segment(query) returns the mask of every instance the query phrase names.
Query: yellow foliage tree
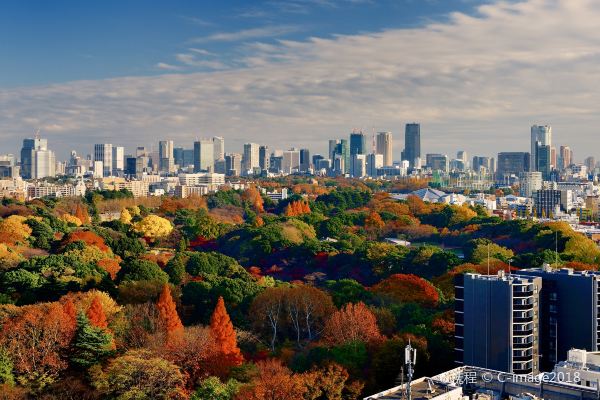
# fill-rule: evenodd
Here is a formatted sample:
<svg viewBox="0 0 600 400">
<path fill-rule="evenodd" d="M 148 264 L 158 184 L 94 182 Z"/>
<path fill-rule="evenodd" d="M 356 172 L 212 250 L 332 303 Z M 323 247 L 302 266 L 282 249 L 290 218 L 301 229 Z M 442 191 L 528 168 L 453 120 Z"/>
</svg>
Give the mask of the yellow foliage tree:
<svg viewBox="0 0 600 400">
<path fill-rule="evenodd" d="M 121 211 L 119 220 L 124 224 L 130 224 L 132 219 L 132 218 L 131 214 L 127 208 L 123 208 Z"/>
<path fill-rule="evenodd" d="M 20 262 L 24 259 L 20 253 L 10 248 L 4 243 L 0 243 L 0 270 L 9 269 L 16 266 Z"/>
<path fill-rule="evenodd" d="M 78 227 L 82 225 L 82 221 L 78 218 L 77 217 L 67 213 L 66 213 L 62 215 L 61 219 L 66 222 L 69 223 L 73 224 Z"/>
<path fill-rule="evenodd" d="M 151 239 L 155 239 L 159 238 L 164 237 L 170 234 L 173 229 L 171 222 L 167 219 L 152 214 L 145 217 L 140 221 L 134 225 L 134 229 L 145 237 Z"/>
<path fill-rule="evenodd" d="M 18 215 L 11 215 L 5 219 L 0 222 L 0 243 L 4 243 L 15 244 L 20 242 L 24 242 L 32 233 L 32 229 L 24 221 L 28 218 Z"/>
</svg>

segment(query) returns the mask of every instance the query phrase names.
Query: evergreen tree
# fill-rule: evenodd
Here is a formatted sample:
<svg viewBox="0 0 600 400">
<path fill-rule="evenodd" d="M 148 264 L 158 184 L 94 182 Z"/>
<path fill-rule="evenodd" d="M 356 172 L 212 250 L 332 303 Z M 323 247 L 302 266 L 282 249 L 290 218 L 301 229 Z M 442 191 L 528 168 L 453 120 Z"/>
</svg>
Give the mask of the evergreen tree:
<svg viewBox="0 0 600 400">
<path fill-rule="evenodd" d="M 104 359 L 114 353 L 114 345 L 112 335 L 104 329 L 93 325 L 84 313 L 80 312 L 77 316 L 77 329 L 73 340 L 71 362 L 76 365 L 84 368 L 88 368 L 99 363 Z"/>
<path fill-rule="evenodd" d="M 185 276 L 186 270 L 182 255 L 178 252 L 167 264 L 164 270 L 169 276 L 169 281 L 176 285 L 180 284 Z"/>
</svg>

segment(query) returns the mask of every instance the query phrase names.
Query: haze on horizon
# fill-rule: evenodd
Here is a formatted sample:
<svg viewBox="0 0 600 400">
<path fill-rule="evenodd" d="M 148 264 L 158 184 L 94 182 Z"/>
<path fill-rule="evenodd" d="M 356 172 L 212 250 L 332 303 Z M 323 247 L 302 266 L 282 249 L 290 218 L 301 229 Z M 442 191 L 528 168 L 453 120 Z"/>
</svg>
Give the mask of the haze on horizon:
<svg viewBox="0 0 600 400">
<path fill-rule="evenodd" d="M 528 151 L 531 124 L 550 124 L 553 128 L 553 146 L 570 145 L 577 161 L 598 153 L 595 147 L 600 119 L 597 109 L 600 102 L 600 37 L 596 31 L 600 16 L 600 3 L 590 0 L 541 0 L 494 2 L 455 1 L 405 2 L 358 0 L 290 0 L 276 3 L 232 1 L 225 6 L 199 5 L 183 1 L 167 2 L 151 7 L 141 0 L 88 5 L 63 0 L 50 6 L 39 0 L 0 5 L 0 34 L 5 40 L 0 45 L 0 133 L 2 152 L 18 152 L 21 141 L 38 127 L 62 160 L 72 148 L 83 154 L 91 153 L 93 143 L 116 143 L 132 150 L 135 145 L 156 146 L 159 139 L 173 139 L 177 145 L 189 148 L 197 137 L 225 136 L 227 151 L 240 151 L 244 142 L 252 141 L 276 148 L 307 147 L 316 152 L 325 152 L 328 138 L 346 137 L 353 128 L 393 132 L 396 160 L 402 148 L 404 123 L 415 121 L 422 123 L 422 151 L 452 154 L 461 149 L 472 155 L 494 155 L 499 151 Z"/>
</svg>

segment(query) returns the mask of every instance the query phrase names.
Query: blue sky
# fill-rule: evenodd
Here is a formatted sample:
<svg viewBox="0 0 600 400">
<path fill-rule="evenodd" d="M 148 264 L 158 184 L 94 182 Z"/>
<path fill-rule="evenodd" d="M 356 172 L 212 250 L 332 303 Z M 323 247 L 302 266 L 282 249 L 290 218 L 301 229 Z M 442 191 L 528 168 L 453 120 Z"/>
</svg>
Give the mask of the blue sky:
<svg viewBox="0 0 600 400">
<path fill-rule="evenodd" d="M 94 143 L 115 143 L 131 151 L 136 145 L 157 146 L 158 140 L 171 138 L 179 146 L 190 148 L 197 137 L 225 136 L 227 152 L 240 152 L 244 142 L 253 141 L 278 149 L 307 146 L 314 152 L 326 152 L 328 139 L 345 137 L 354 129 L 392 131 L 396 159 L 402 151 L 404 123 L 421 122 L 423 153 L 443 153 L 452 156 L 460 149 L 471 155 L 495 155 L 500 151 L 529 151 L 529 127 L 533 124 L 553 125 L 553 144 L 573 147 L 576 161 L 597 153 L 600 94 L 600 37 L 598 31 L 600 4 L 597 0 L 516 0 L 512 1 L 432 0 L 293 0 L 254 2 L 244 1 L 43 1 L 9 0 L 0 2 L 0 152 L 18 152 L 22 140 L 38 128 L 60 158 L 66 158 L 71 149 L 88 155 Z"/>
<path fill-rule="evenodd" d="M 313 36 L 319 37 L 366 32 L 375 32 L 391 28 L 420 26 L 433 20 L 444 20 L 450 11 L 472 12 L 477 2 L 462 0 L 371 0 L 225 1 L 167 1 L 121 0 L 84 1 L 10 0 L 0 3 L 0 55 L 0 87 L 9 87 L 127 76 L 152 75 L 175 71 L 200 71 L 239 66 L 237 59 L 247 53 L 242 44 L 258 40 L 265 43 L 276 43 L 279 39 L 300 40 Z M 176 59 L 178 54 L 189 54 L 191 49 L 202 50 L 194 54 L 206 64 L 187 65 Z"/>
</svg>

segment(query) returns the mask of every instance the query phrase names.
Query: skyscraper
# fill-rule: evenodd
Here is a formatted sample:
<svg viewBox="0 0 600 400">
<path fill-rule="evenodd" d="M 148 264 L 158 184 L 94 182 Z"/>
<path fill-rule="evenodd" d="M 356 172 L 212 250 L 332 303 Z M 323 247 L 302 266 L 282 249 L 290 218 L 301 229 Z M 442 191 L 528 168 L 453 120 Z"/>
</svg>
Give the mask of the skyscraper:
<svg viewBox="0 0 600 400">
<path fill-rule="evenodd" d="M 529 161 L 530 163 L 530 157 L 529 153 L 523 152 L 502 152 L 498 153 L 497 176 L 497 181 L 502 181 L 512 175 L 518 176 L 522 173 L 530 170 Z"/>
<path fill-rule="evenodd" d="M 374 178 L 378 177 L 378 169 L 384 167 L 384 154 L 369 154 L 367 157 L 367 175 Z"/>
<path fill-rule="evenodd" d="M 173 171 L 175 163 L 174 152 L 174 145 L 172 140 L 164 140 L 159 142 L 159 170 L 162 172 L 168 173 Z"/>
<path fill-rule="evenodd" d="M 359 178 L 366 176 L 367 172 L 366 167 L 366 155 L 362 154 L 351 154 L 351 164 L 350 173 L 352 177 Z"/>
<path fill-rule="evenodd" d="M 406 124 L 405 131 L 405 148 L 403 154 L 404 155 L 403 159 L 409 161 L 411 167 L 415 167 L 417 158 L 421 158 L 420 124 L 416 123 L 410 123 Z"/>
<path fill-rule="evenodd" d="M 244 149 L 242 165 L 244 172 L 251 171 L 255 168 L 260 168 L 260 163 L 259 156 L 260 152 L 259 149 L 259 145 L 255 143 L 244 143 Z"/>
<path fill-rule="evenodd" d="M 225 155 L 224 138 L 222 137 L 213 137 L 214 155 L 214 161 L 224 159 Z"/>
<path fill-rule="evenodd" d="M 569 146 L 560 146 L 559 168 L 561 169 L 565 169 L 566 168 L 572 164 L 572 151 Z"/>
<path fill-rule="evenodd" d="M 103 173 L 101 174 L 105 177 L 112 175 L 113 159 L 113 148 L 112 144 L 94 144 L 94 161 L 102 162 Z"/>
<path fill-rule="evenodd" d="M 361 132 L 354 132 L 350 134 L 350 155 L 357 154 L 366 154 L 366 136 Z"/>
<path fill-rule="evenodd" d="M 201 139 L 194 142 L 194 172 L 206 171 L 211 172 L 214 170 L 214 147 L 212 139 Z"/>
<path fill-rule="evenodd" d="M 124 146 L 114 146 L 112 149 L 113 154 L 112 157 L 112 174 L 116 176 L 122 175 L 125 169 L 125 163 Z"/>
<path fill-rule="evenodd" d="M 334 154 L 332 161 L 334 162 L 334 166 L 336 166 L 335 161 L 336 158 L 340 158 L 342 160 L 337 164 L 341 169 L 337 172 L 343 174 L 349 172 L 350 168 L 350 150 L 348 140 L 342 138 L 337 145 Z M 337 154 L 340 157 L 336 157 Z"/>
<path fill-rule="evenodd" d="M 329 143 L 329 151 L 328 156 L 332 161 L 336 152 L 337 146 L 340 142 L 340 140 L 338 139 L 330 139 L 328 145 Z"/>
<path fill-rule="evenodd" d="M 49 176 L 54 176 L 54 153 L 47 148 L 47 139 L 42 139 L 37 136 L 34 138 L 23 139 L 23 146 L 21 152 L 21 176 L 25 179 L 37 179 Z"/>
<path fill-rule="evenodd" d="M 242 155 L 238 153 L 229 153 L 225 156 L 226 166 L 226 174 L 229 176 L 236 176 L 240 174 L 242 167 Z"/>
<path fill-rule="evenodd" d="M 551 146 L 552 131 L 550 126 L 546 125 L 542 126 L 536 125 L 531 126 L 531 142 L 530 165 L 531 171 L 539 171 L 538 164 L 538 146 Z"/>
<path fill-rule="evenodd" d="M 309 149 L 300 149 L 300 171 L 303 172 L 307 172 L 310 168 L 311 162 L 310 157 L 310 153 Z"/>
<path fill-rule="evenodd" d="M 393 141 L 391 132 L 378 132 L 376 139 L 376 154 L 383 154 L 383 162 L 384 166 L 393 166 Z"/>
<path fill-rule="evenodd" d="M 282 171 L 286 174 L 291 174 L 291 173 L 299 171 L 300 167 L 300 151 L 296 149 L 292 149 L 283 152 L 282 167 L 281 166 Z"/>
<path fill-rule="evenodd" d="M 268 146 L 260 146 L 259 149 L 259 166 L 261 170 L 268 170 L 270 166 L 270 157 L 269 150 Z"/>
</svg>

